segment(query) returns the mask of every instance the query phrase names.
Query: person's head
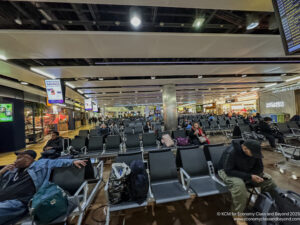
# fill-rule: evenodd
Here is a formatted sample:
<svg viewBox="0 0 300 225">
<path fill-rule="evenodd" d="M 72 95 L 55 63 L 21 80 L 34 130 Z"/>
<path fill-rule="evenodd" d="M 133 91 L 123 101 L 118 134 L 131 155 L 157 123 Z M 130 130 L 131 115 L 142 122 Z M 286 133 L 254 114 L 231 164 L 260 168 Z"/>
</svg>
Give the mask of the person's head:
<svg viewBox="0 0 300 225">
<path fill-rule="evenodd" d="M 272 118 L 270 117 L 265 117 L 264 119 L 264 123 L 265 122 L 269 124 L 272 122 Z"/>
<path fill-rule="evenodd" d="M 59 132 L 55 131 L 54 130 L 51 134 L 51 139 L 54 140 L 59 137 Z"/>
<path fill-rule="evenodd" d="M 241 146 L 243 151 L 247 156 L 257 158 L 263 158 L 261 151 L 261 146 L 259 141 L 253 140 L 246 140 Z"/>
<path fill-rule="evenodd" d="M 146 125 L 147 123 L 147 127 L 148 126 L 152 125 L 150 123 L 150 121 L 147 121 Z"/>
<path fill-rule="evenodd" d="M 101 126 L 101 128 L 106 128 L 107 127 L 105 123 L 102 123 Z"/>
<path fill-rule="evenodd" d="M 198 123 L 196 121 L 193 125 L 194 130 L 195 129 L 198 129 L 200 127 Z"/>
<path fill-rule="evenodd" d="M 16 152 L 17 158 L 15 162 L 14 163 L 15 167 L 21 169 L 28 168 L 34 161 L 37 155 L 35 151 L 31 150 L 25 150 L 27 151 L 20 152 Z"/>
</svg>

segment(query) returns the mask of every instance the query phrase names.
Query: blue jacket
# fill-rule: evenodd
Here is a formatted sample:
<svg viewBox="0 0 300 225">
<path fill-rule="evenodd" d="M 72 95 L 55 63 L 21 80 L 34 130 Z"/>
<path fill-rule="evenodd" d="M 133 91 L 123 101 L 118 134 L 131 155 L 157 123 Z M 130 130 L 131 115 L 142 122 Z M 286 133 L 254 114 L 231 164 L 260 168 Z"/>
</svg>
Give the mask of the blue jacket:
<svg viewBox="0 0 300 225">
<path fill-rule="evenodd" d="M 72 159 L 41 159 L 39 160 L 34 162 L 30 165 L 28 169 L 28 173 L 31 177 L 33 181 L 36 188 L 37 192 L 41 186 L 49 182 L 50 177 L 52 169 L 58 167 L 67 167 L 72 165 L 74 160 Z M 12 179 L 17 171 L 17 169 L 14 169 L 16 170 L 6 172 L 6 173 L 2 175 L 1 179 L 8 181 Z"/>
</svg>

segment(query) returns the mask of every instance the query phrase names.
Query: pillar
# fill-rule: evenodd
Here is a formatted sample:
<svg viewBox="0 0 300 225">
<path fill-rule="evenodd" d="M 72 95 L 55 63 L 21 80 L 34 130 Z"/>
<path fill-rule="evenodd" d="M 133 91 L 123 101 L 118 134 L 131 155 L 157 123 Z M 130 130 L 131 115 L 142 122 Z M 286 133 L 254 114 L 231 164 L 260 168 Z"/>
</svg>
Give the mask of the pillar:
<svg viewBox="0 0 300 225">
<path fill-rule="evenodd" d="M 164 118 L 165 130 L 176 130 L 178 126 L 177 107 L 176 94 L 176 90 L 175 85 L 170 85 L 164 85 L 163 88 L 162 96 L 163 102 Z"/>
</svg>

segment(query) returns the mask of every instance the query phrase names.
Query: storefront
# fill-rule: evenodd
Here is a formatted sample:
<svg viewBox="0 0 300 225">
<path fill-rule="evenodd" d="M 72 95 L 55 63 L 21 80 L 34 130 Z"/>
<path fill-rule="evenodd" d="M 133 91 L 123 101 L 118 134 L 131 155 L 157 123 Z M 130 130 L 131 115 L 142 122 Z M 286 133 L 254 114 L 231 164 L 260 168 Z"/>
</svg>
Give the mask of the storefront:
<svg viewBox="0 0 300 225">
<path fill-rule="evenodd" d="M 207 103 L 209 104 L 204 104 L 203 107 L 204 110 L 202 110 L 206 113 L 215 114 L 217 113 L 216 103 Z"/>
</svg>

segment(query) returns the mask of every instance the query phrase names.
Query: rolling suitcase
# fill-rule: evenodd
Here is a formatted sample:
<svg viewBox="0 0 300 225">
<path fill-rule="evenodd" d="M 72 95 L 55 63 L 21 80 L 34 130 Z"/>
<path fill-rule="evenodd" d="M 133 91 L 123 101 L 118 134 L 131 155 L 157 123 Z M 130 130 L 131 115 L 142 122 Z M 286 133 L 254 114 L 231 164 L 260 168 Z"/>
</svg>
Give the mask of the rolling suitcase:
<svg viewBox="0 0 300 225">
<path fill-rule="evenodd" d="M 281 224 L 284 225 L 296 225 L 300 224 L 300 196 L 299 194 L 292 191 L 286 191 L 276 187 L 275 192 L 276 190 L 276 195 L 274 196 L 277 207 L 278 207 L 279 213 L 281 213 L 281 217 L 286 218 L 291 218 L 291 220 L 282 220 Z"/>
</svg>

